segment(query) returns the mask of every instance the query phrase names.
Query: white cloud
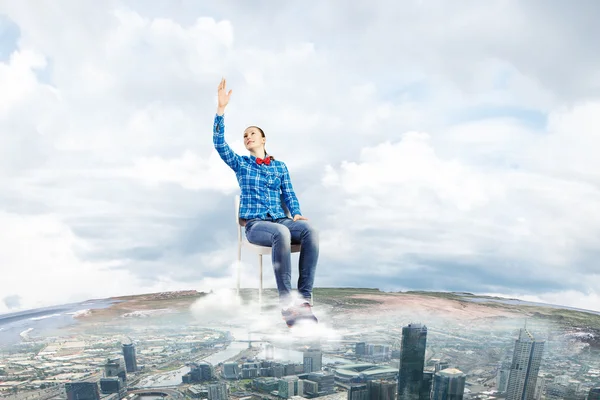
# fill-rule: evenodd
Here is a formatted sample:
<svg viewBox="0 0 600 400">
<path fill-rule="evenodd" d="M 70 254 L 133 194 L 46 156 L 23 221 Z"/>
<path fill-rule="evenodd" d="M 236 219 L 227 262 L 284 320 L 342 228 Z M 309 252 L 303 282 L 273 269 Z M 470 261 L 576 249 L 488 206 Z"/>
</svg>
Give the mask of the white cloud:
<svg viewBox="0 0 600 400">
<path fill-rule="evenodd" d="M 469 8 L 409 0 L 375 8 L 356 1 L 321 3 L 301 12 L 283 2 L 265 11 L 240 4 L 160 6 L 149 1 L 139 10 L 117 0 L 103 3 L 89 1 L 31 6 L 25 2 L 1 3 L 0 10 L 20 27 L 17 49 L 0 67 L 0 174 L 5 190 L 0 205 L 6 223 L 0 233 L 10 243 L 13 228 L 38 252 L 25 251 L 18 244 L 0 252 L 0 263 L 17 271 L 6 288 L 22 297 L 25 306 L 95 295 L 153 289 L 231 287 L 236 244 L 232 202 L 237 178 L 215 153 L 211 139 L 217 81 L 224 75 L 234 95 L 226 113 L 227 139 L 236 152 L 244 153 L 241 137 L 244 127 L 257 124 L 266 131 L 268 151 L 288 164 L 304 211 L 321 230 L 321 262 L 318 285 L 415 286 L 419 288 L 481 290 L 552 297 L 552 293 L 572 293 L 563 300 L 579 305 L 578 291 L 593 304 L 598 290 L 581 284 L 591 282 L 600 225 L 598 181 L 598 65 L 594 24 L 586 34 L 578 33 L 579 21 L 593 15 L 594 9 L 574 9 L 558 30 L 553 22 L 566 11 L 559 4 L 488 2 Z M 134 286 L 90 287 L 86 282 L 90 276 L 98 281 L 117 276 Z M 42 277 L 53 262 L 52 283 L 62 290 L 41 290 Z M 529 279 L 516 282 L 511 276 L 528 271 Z M 256 282 L 253 268 L 248 267 L 247 282 Z M 267 273 L 264 284 L 273 288 L 275 279 Z M 80 285 L 67 285 L 62 280 L 69 275 Z M 25 283 L 24 276 L 34 277 L 33 286 Z"/>
<path fill-rule="evenodd" d="M 52 214 L 23 216 L 0 212 L 0 224 L 5 228 L 0 231 L 0 260 L 2 260 L 3 270 L 0 286 L 1 300 L 13 297 L 20 299 L 17 303 L 13 303 L 0 301 L 0 313 L 64 303 L 103 296 L 112 296 L 173 290 L 188 290 L 192 288 L 202 291 L 231 287 L 235 283 L 234 267 L 230 266 L 227 277 L 217 279 L 209 277 L 182 280 L 170 270 L 164 270 L 144 279 L 123 268 L 132 261 L 124 258 L 109 261 L 85 260 L 80 255 L 100 250 L 96 247 L 103 243 L 95 244 L 77 237 L 67 224 L 57 215 Z M 185 260 L 187 268 L 193 268 L 199 265 L 222 265 L 230 262 L 226 251 L 220 250 L 205 253 L 197 260 Z M 247 267 L 241 276 L 251 283 L 255 277 Z M 135 240 L 130 245 L 135 246 Z"/>
<path fill-rule="evenodd" d="M 434 137 L 426 134 L 409 132 L 397 143 L 388 142 L 364 149 L 359 160 L 326 167 L 321 184 L 329 191 L 341 191 L 344 201 L 328 207 L 328 228 L 332 237 L 341 236 L 354 237 L 358 252 L 373 265 L 390 265 L 390 274 L 411 264 L 415 255 L 437 266 L 440 274 L 454 274 L 444 264 L 476 263 L 476 268 L 461 277 L 476 279 L 484 271 L 494 271 L 493 275 L 505 281 L 504 293 L 513 293 L 510 282 L 526 279 L 533 288 L 553 282 L 565 291 L 568 286 L 583 299 L 587 290 L 594 291 L 589 272 L 594 261 L 587 252 L 595 248 L 594 239 L 600 232 L 600 218 L 595 206 L 600 199 L 600 188 L 572 175 L 568 181 L 559 173 L 544 174 L 540 170 L 548 171 L 549 162 L 558 158 L 537 157 L 537 151 L 568 156 L 573 149 L 566 141 L 567 132 L 588 120 L 589 106 L 584 104 L 583 111 L 575 107 L 570 114 L 551 114 L 550 120 L 570 121 L 566 124 L 549 123 L 549 133 L 532 133 L 522 127 L 513 131 L 522 133 L 519 137 L 495 133 L 512 130 L 513 122 L 501 128 L 497 121 L 488 127 L 485 123 L 478 124 L 475 131 L 471 125 L 454 127 L 450 133 L 458 152 L 446 151 L 443 157 L 434 150 L 437 139 L 445 144 L 450 142 L 441 134 Z M 581 164 L 566 166 L 565 172 L 579 167 L 580 174 L 594 174 L 595 131 L 579 129 L 575 141 L 589 145 L 575 148 Z M 503 156 L 525 162 L 525 168 L 512 168 L 501 162 L 486 164 L 478 158 L 479 154 Z M 323 251 L 334 259 L 347 250 L 330 243 Z M 572 294 L 561 300 L 571 305 L 585 304 Z M 481 283 L 481 287 L 496 285 L 492 279 Z M 544 298 L 558 300 L 560 296 L 547 293 Z M 485 138 L 476 137 L 477 131 Z"/>
<path fill-rule="evenodd" d="M 18 106 L 23 100 L 28 98 L 33 95 L 37 86 L 37 79 L 33 70 L 39 68 L 44 68 L 46 65 L 45 59 L 38 53 L 30 51 L 16 52 L 11 55 L 8 64 L 0 64 L 0 83 L 3 88 L 3 94 L 0 98 L 0 115 L 4 117 L 10 112 L 12 106 Z"/>
<path fill-rule="evenodd" d="M 122 176 L 142 181 L 147 184 L 176 183 L 189 190 L 221 190 L 226 193 L 232 193 L 239 189 L 230 169 L 226 167 L 216 153 L 207 160 L 203 160 L 198 156 L 190 151 L 186 151 L 181 157 L 169 160 L 158 157 L 147 157 L 136 160 L 133 167 L 122 171 Z"/>
<path fill-rule="evenodd" d="M 126 271 L 118 272 L 110 272 L 110 264 L 92 263 L 80 260 L 76 255 L 78 249 L 87 247 L 86 243 L 76 237 L 58 216 L 50 214 L 38 216 L 22 216 L 1 212 L 0 221 L 4 229 L 0 230 L 1 247 L 0 252 L 3 268 L 2 278 L 0 282 L 0 292 L 5 296 L 16 295 L 22 299 L 21 306 L 27 308 L 52 304 L 48 302 L 65 303 L 86 296 L 92 296 L 98 292 L 99 281 L 104 283 L 103 292 L 115 294 L 115 289 L 126 290 L 129 275 Z M 0 312 L 8 311 L 5 304 L 0 302 Z"/>
</svg>

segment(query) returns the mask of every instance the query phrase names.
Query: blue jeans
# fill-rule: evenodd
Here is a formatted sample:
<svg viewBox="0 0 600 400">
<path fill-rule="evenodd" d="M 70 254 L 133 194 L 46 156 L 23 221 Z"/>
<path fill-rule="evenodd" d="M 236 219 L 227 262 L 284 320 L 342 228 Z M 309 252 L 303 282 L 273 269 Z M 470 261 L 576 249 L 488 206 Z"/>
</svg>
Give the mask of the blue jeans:
<svg viewBox="0 0 600 400">
<path fill-rule="evenodd" d="M 301 244 L 301 249 L 299 257 L 299 268 L 298 293 L 304 299 L 310 301 L 312 292 L 315 274 L 319 253 L 319 243 L 318 232 L 305 220 L 294 221 L 290 218 L 282 218 L 273 220 L 251 219 L 246 222 L 245 228 L 247 240 L 253 244 L 272 247 L 272 261 L 281 305 L 286 306 L 292 301 L 291 290 L 291 244 Z"/>
</svg>

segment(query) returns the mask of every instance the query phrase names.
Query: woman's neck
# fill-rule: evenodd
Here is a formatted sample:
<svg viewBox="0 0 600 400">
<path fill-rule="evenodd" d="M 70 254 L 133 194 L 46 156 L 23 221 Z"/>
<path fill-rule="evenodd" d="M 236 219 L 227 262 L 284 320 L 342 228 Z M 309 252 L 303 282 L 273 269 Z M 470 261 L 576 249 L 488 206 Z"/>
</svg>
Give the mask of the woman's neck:
<svg viewBox="0 0 600 400">
<path fill-rule="evenodd" d="M 251 152 L 250 150 L 250 154 L 257 158 L 265 158 L 266 156 L 266 151 L 263 149 L 261 149 L 257 151 L 252 150 Z"/>
</svg>

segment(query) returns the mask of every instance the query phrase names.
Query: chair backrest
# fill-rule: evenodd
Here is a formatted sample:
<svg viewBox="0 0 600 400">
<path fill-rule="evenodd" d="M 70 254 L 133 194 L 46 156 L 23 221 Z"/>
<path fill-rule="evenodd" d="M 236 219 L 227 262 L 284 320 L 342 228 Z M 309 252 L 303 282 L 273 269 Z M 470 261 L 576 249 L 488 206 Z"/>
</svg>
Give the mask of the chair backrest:
<svg viewBox="0 0 600 400">
<path fill-rule="evenodd" d="M 239 217 L 240 203 L 240 195 L 236 195 L 235 198 L 235 213 L 236 223 L 240 226 L 245 226 L 245 220 Z M 291 217 L 291 214 L 286 205 L 284 199 L 283 194 L 281 194 L 280 198 L 282 207 L 286 216 Z"/>
</svg>

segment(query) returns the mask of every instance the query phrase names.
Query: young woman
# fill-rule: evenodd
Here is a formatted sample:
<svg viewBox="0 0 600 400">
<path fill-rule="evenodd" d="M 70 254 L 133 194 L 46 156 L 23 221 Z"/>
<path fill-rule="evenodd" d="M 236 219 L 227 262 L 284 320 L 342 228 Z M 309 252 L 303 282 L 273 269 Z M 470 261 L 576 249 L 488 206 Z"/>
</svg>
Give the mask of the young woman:
<svg viewBox="0 0 600 400">
<path fill-rule="evenodd" d="M 283 316 L 288 326 L 292 326 L 299 318 L 307 318 L 317 322 L 317 318 L 313 315 L 310 304 L 316 267 L 319 254 L 319 243 L 318 234 L 301 212 L 298 200 L 294 192 L 287 167 L 282 161 L 276 160 L 265 152 L 266 136 L 260 127 L 250 126 L 244 132 L 244 144 L 250 155 L 241 156 L 235 153 L 226 142 L 224 136 L 224 111 L 233 90 L 226 92 L 226 80 L 222 79 L 218 87 L 218 106 L 213 128 L 213 143 L 223 161 L 235 172 L 241 190 L 240 201 L 240 219 L 245 222 L 245 232 L 249 243 L 272 247 L 272 260 Z M 301 298 L 296 303 L 292 297 L 291 278 L 291 243 L 300 243 L 298 292 Z M 292 217 L 287 217 L 281 203 L 281 196 Z"/>
</svg>

